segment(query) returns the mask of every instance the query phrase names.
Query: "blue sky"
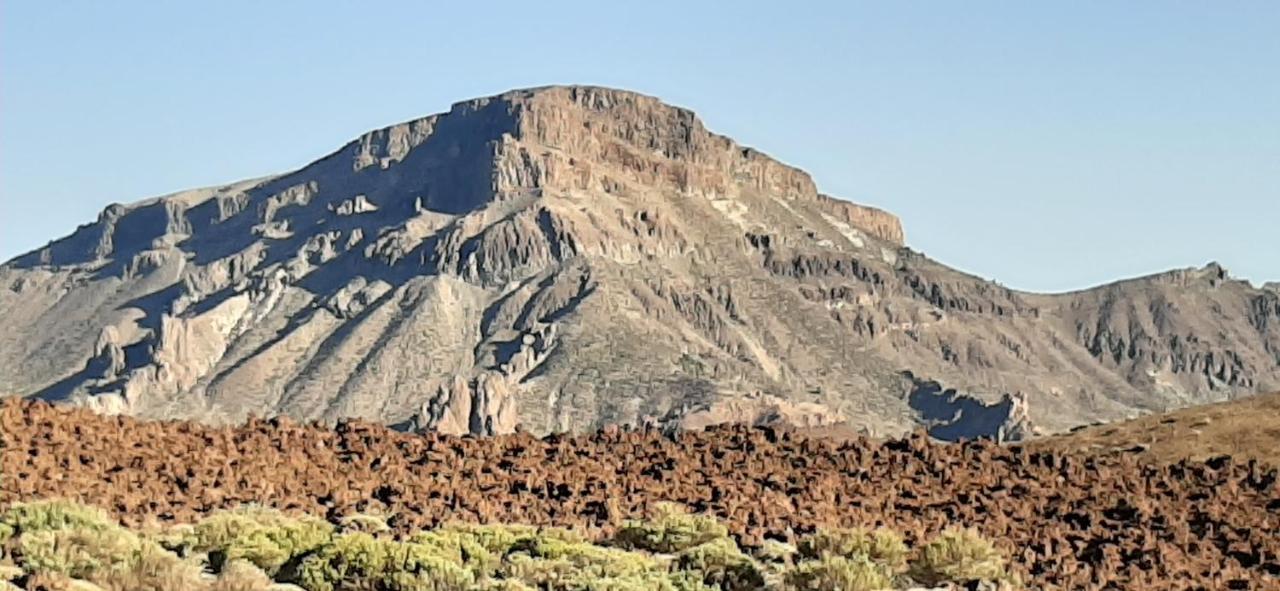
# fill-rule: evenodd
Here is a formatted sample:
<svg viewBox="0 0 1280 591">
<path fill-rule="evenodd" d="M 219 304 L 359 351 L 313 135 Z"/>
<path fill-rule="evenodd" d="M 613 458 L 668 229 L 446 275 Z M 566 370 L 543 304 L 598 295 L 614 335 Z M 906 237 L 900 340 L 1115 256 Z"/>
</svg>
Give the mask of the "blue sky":
<svg viewBox="0 0 1280 591">
<path fill-rule="evenodd" d="M 911 246 L 949 264 L 1020 289 L 1059 291 L 1216 259 L 1239 277 L 1280 281 L 1280 2 L 696 2 L 95 2 L 5 1 L 0 4 L 0 259 L 7 259 L 90 222 L 105 205 L 293 169 L 329 152 L 363 131 L 443 110 L 457 100 L 547 83 L 589 83 L 634 89 L 698 111 L 709 127 L 811 172 L 824 192 L 889 209 L 903 218 Z"/>
</svg>

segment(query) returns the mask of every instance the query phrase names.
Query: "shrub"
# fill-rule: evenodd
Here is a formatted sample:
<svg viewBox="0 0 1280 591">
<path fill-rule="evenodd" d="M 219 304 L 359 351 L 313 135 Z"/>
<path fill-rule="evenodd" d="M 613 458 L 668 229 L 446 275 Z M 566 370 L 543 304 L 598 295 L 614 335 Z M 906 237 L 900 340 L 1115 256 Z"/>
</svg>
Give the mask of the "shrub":
<svg viewBox="0 0 1280 591">
<path fill-rule="evenodd" d="M 298 579 L 300 584 L 310 591 L 334 591 L 339 583 L 347 582 L 351 583 L 350 589 L 372 589 L 373 582 L 379 579 L 385 570 L 388 557 L 383 542 L 363 533 L 351 533 L 335 536 L 328 545 L 322 547 L 314 554 L 304 559 L 300 566 Z"/>
<path fill-rule="evenodd" d="M 337 536 L 302 561 L 299 570 L 298 582 L 310 591 L 462 591 L 474 585 L 474 575 L 462 566 L 439 554 L 438 549 L 421 544 L 380 539 L 364 533 L 350 533 Z"/>
<path fill-rule="evenodd" d="M 670 577 L 665 573 L 650 573 L 611 577 L 594 577 L 578 575 L 570 579 L 560 586 L 549 587 L 555 591 L 681 591 L 673 583 Z"/>
<path fill-rule="evenodd" d="M 646 521 L 633 521 L 624 523 L 613 540 L 624 547 L 663 553 L 675 553 L 720 538 L 728 537 L 728 529 L 713 517 L 706 515 L 692 515 L 678 505 L 661 503 L 656 506 L 654 519 Z"/>
<path fill-rule="evenodd" d="M 30 576 L 26 582 L 27 589 L 38 589 L 50 591 L 104 591 L 102 588 L 90 582 L 71 578 L 61 575 L 44 573 Z"/>
<path fill-rule="evenodd" d="M 0 582 L 5 582 L 12 581 L 19 578 L 24 574 L 22 568 L 11 564 L 0 563 Z M 3 585 L 0 585 L 0 589 L 4 589 Z"/>
<path fill-rule="evenodd" d="M 756 553 L 757 558 L 767 563 L 776 564 L 789 564 L 798 552 L 797 548 L 790 544 L 776 540 L 767 539 Z"/>
<path fill-rule="evenodd" d="M 408 541 L 422 546 L 439 556 L 460 566 L 464 566 L 478 574 L 489 575 L 496 569 L 501 560 L 502 555 L 510 545 L 515 543 L 516 538 L 512 536 L 510 541 L 500 538 L 496 531 L 485 532 L 493 535 L 487 539 L 483 538 L 476 532 L 459 529 L 437 529 L 412 535 Z"/>
<path fill-rule="evenodd" d="M 390 531 L 390 528 L 385 517 L 378 515 L 363 513 L 356 513 L 342 517 L 339 521 L 339 526 L 342 532 L 346 533 L 351 532 L 360 532 L 372 534 L 384 533 Z"/>
<path fill-rule="evenodd" d="M 513 579 L 504 579 L 500 580 L 492 579 L 488 579 L 477 586 L 475 591 L 536 591 L 536 589 L 517 580 Z"/>
<path fill-rule="evenodd" d="M 564 530 L 548 530 L 521 538 L 512 545 L 497 574 L 499 578 L 517 580 L 527 586 L 550 591 L 566 591 L 677 590 L 667 572 L 667 564 L 651 556 L 618 548 L 597 545 L 583 541 L 576 535 L 564 536 Z"/>
<path fill-rule="evenodd" d="M 763 574 L 754 561 L 740 550 L 731 538 L 719 538 L 682 551 L 677 558 L 677 568 L 698 575 L 704 583 L 715 586 L 726 591 L 744 591 L 763 588 L 764 582 Z"/>
<path fill-rule="evenodd" d="M 708 585 L 698 573 L 686 571 L 677 571 L 669 574 L 670 588 L 673 591 L 722 591 L 721 588 Z"/>
<path fill-rule="evenodd" d="M 864 556 L 876 563 L 886 567 L 893 573 L 902 572 L 907 566 L 908 549 L 901 536 L 895 532 L 885 529 L 870 530 L 859 528 L 838 528 L 821 530 L 803 539 L 798 546 L 798 552 L 801 557 L 812 560 L 828 556 L 851 558 L 858 556 Z"/>
<path fill-rule="evenodd" d="M 141 543 L 137 536 L 121 527 L 105 529 L 81 528 L 71 529 L 51 529 L 31 531 L 22 534 L 16 541 L 21 564 L 27 572 L 62 575 L 70 578 L 87 579 L 110 569 L 125 567 Z"/>
<path fill-rule="evenodd" d="M 515 583 L 514 589 L 537 589 L 541 591 L 712 591 L 713 587 L 707 587 L 695 576 L 689 576 L 685 573 L 670 574 L 662 571 L 611 576 L 575 571 L 570 569 L 556 576 L 545 578 L 536 584 L 524 579 L 504 579 L 494 582 L 493 585 Z M 550 563 L 554 561 L 534 561 Z"/>
<path fill-rule="evenodd" d="M 461 558 L 470 566 L 476 566 L 477 562 L 469 554 L 481 554 L 473 547 L 477 545 L 495 559 L 500 558 L 511 550 L 518 542 L 532 538 L 541 538 L 559 540 L 565 542 L 582 542 L 586 539 L 579 534 L 567 529 L 551 527 L 538 527 L 523 525 L 488 524 L 484 525 L 459 523 L 446 525 L 428 532 L 423 532 L 410 537 L 411 541 L 456 548 L 462 554 Z"/>
<path fill-rule="evenodd" d="M 189 524 L 181 524 L 157 529 L 144 533 L 143 537 L 158 544 L 163 548 L 183 557 L 189 556 L 199 544 L 199 539 L 193 526 Z"/>
<path fill-rule="evenodd" d="M 31 575 L 66 578 L 68 584 L 91 584 L 106 591 L 132 591 L 142 589 L 157 591 L 188 591 L 202 587 L 200 564 L 186 561 L 156 544 L 120 527 L 102 529 L 85 528 L 32 531 L 22 534 L 17 542 L 23 568 Z"/>
<path fill-rule="evenodd" d="M 583 541 L 572 541 L 544 535 L 536 535 L 521 539 L 510 549 L 512 553 L 526 553 L 535 558 L 554 561 L 559 560 L 565 561 L 577 570 L 602 577 L 622 577 L 664 570 L 663 565 L 654 557 L 617 548 L 602 546 Z"/>
<path fill-rule="evenodd" d="M 208 553 L 211 567 L 219 572 L 225 563 L 238 559 L 245 560 L 262 569 L 266 574 L 274 576 L 287 564 L 294 562 L 328 542 L 333 535 L 334 527 L 327 522 L 313 517 L 292 518 L 272 509 L 247 507 L 230 511 L 216 513 L 198 523 L 194 528 L 195 550 Z"/>
<path fill-rule="evenodd" d="M 201 565 L 193 561 L 185 560 L 153 543 L 143 541 L 133 551 L 122 565 L 96 573 L 86 578 L 102 587 L 106 591 L 191 591 L 204 588 Z"/>
<path fill-rule="evenodd" d="M 259 568 L 250 562 L 242 560 L 233 560 L 224 565 L 222 571 L 210 587 L 210 591 L 267 591 L 273 584 L 273 580 Z"/>
<path fill-rule="evenodd" d="M 973 529 L 952 528 L 945 531 L 936 538 L 919 548 L 910 570 L 912 578 L 919 582 L 930 585 L 936 585 L 947 582 L 961 583 L 975 580 L 992 581 L 1011 581 L 1005 566 L 1005 560 L 993 544 L 982 537 Z"/>
<path fill-rule="evenodd" d="M 849 557 L 828 554 L 815 560 L 803 561 L 787 572 L 784 578 L 787 589 L 797 591 L 879 591 L 892 588 L 892 574 L 884 566 L 876 564 L 864 555 L 856 555 Z"/>
<path fill-rule="evenodd" d="M 389 559 L 387 567 L 388 571 L 383 580 L 383 588 L 389 591 L 464 591 L 472 588 L 475 581 L 475 573 L 449 559 L 438 554 L 437 550 L 420 544 L 387 542 Z"/>
<path fill-rule="evenodd" d="M 550 560 L 538 558 L 525 554 L 517 554 L 507 558 L 504 562 L 502 573 L 502 579 L 517 581 L 525 585 L 540 589 L 547 589 L 568 579 L 573 573 L 573 565 L 567 560 Z"/>
<path fill-rule="evenodd" d="M 118 527 L 118 523 L 100 509 L 64 500 L 45 500 L 26 503 L 15 503 L 0 513 L 0 544 L 24 533 L 75 528 L 99 530 Z"/>
</svg>

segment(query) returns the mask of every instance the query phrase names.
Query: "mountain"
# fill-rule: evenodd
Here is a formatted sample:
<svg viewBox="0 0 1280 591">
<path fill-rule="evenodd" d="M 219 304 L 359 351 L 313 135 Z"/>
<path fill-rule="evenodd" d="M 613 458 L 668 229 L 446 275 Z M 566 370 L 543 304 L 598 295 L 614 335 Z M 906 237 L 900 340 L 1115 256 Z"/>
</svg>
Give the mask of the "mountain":
<svg viewBox="0 0 1280 591">
<path fill-rule="evenodd" d="M 692 112 L 637 93 L 593 87 L 545 87 L 457 103 L 449 112 L 373 131 L 293 173 L 107 207 L 95 222 L 0 267 L 0 383 L 10 394 L 83 404 L 108 412 L 220 422 L 281 413 L 305 420 L 358 416 L 412 428 L 458 433 L 579 430 L 616 422 L 700 425 L 731 420 L 896 433 L 922 424 L 943 439 L 987 433 L 1009 438 L 1280 388 L 1280 291 L 1233 279 L 1217 265 L 1170 272 L 1067 294 L 1022 293 L 946 267 L 905 246 L 903 228 L 893 214 L 823 195 L 808 174 L 707 130 Z"/>
</svg>

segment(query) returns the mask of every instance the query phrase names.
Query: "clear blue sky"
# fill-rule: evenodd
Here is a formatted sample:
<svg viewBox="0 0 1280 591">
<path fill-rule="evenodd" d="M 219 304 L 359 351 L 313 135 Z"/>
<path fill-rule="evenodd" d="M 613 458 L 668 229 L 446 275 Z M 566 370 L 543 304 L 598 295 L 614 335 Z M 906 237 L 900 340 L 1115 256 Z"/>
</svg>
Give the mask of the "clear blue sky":
<svg viewBox="0 0 1280 591">
<path fill-rule="evenodd" d="M 454 101 L 519 87 L 557 83 L 591 83 L 639 90 L 698 111 L 709 127 L 810 171 L 825 192 L 889 209 L 903 217 L 910 245 L 947 263 L 1018 288 L 1057 291 L 1217 259 L 1236 275 L 1259 281 L 1280 279 L 1280 2 L 744 2 L 166 2 L 6 0 L 0 4 L 0 260 L 17 255 L 92 220 L 106 204 L 293 169 L 336 148 L 363 131 L 446 109 Z"/>
</svg>

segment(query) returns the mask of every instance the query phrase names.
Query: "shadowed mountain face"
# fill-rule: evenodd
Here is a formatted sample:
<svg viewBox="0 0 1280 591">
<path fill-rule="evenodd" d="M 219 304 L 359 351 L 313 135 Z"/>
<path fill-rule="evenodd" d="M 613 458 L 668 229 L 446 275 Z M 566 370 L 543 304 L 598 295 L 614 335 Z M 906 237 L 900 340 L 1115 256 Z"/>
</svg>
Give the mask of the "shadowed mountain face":
<svg viewBox="0 0 1280 591">
<path fill-rule="evenodd" d="M 9 393 L 84 404 L 110 412 L 223 421 L 283 413 L 304 420 L 353 416 L 454 433 L 578 430 L 615 422 L 699 425 L 731 420 L 821 427 L 840 424 L 885 435 L 923 424 L 944 438 L 1051 430 L 1280 388 L 1280 291 L 1230 279 L 1220 267 L 1176 271 L 1063 295 L 1028 295 L 952 270 L 904 247 L 902 227 L 892 214 L 820 195 L 808 174 L 707 131 L 692 113 L 635 93 L 590 87 L 549 87 L 459 103 L 448 112 L 372 132 L 295 173 L 108 207 L 92 224 L 0 268 L 0 382 Z"/>
</svg>

